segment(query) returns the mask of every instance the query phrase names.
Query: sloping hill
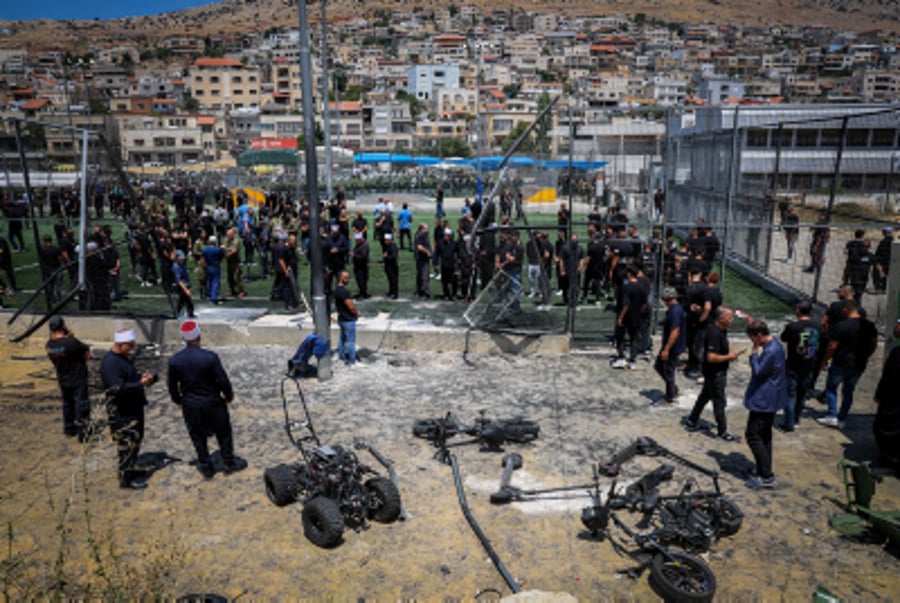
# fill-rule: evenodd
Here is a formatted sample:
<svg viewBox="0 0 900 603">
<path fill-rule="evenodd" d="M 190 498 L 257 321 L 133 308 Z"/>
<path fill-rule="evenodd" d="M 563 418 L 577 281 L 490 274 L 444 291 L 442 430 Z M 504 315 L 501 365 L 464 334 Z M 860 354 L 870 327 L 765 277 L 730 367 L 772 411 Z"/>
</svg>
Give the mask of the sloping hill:
<svg viewBox="0 0 900 603">
<path fill-rule="evenodd" d="M 487 10 L 508 8 L 540 12 L 553 12 L 578 16 L 619 14 L 630 17 L 639 13 L 668 22 L 705 22 L 753 26 L 776 25 L 821 25 L 844 31 L 882 30 L 887 36 L 900 34 L 900 1 L 892 0 L 732 0 L 552 0 L 543 3 L 532 0 L 467 0 L 456 5 L 475 5 Z M 281 27 L 297 28 L 297 9 L 295 3 L 284 0 L 226 0 L 197 8 L 150 16 L 108 20 L 66 21 L 43 20 L 22 22 L 0 21 L 0 47 L 24 47 L 35 51 L 53 49 L 83 51 L 91 44 L 132 43 L 144 48 L 152 48 L 159 39 L 175 34 L 210 35 L 235 34 Z M 355 17 L 418 10 L 429 12 L 433 7 L 446 5 L 426 0 L 333 0 L 327 6 L 329 21 L 350 19 Z M 318 23 L 320 4 L 315 3 L 308 6 L 309 23 Z"/>
</svg>

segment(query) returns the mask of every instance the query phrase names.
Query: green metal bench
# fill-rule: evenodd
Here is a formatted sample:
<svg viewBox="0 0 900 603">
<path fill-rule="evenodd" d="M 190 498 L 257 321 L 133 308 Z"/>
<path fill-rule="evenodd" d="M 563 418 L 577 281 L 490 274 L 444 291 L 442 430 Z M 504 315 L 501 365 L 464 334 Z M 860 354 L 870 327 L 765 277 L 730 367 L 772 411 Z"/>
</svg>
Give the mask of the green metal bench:
<svg viewBox="0 0 900 603">
<path fill-rule="evenodd" d="M 894 544 L 900 547 L 900 511 L 875 510 L 871 506 L 876 490 L 876 485 L 882 481 L 882 477 L 873 473 L 869 462 L 858 463 L 842 459 L 838 465 L 842 471 L 849 514 L 834 516 L 829 519 L 829 524 L 841 534 L 851 537 L 858 537 L 870 534 L 874 531 L 890 540 Z"/>
</svg>

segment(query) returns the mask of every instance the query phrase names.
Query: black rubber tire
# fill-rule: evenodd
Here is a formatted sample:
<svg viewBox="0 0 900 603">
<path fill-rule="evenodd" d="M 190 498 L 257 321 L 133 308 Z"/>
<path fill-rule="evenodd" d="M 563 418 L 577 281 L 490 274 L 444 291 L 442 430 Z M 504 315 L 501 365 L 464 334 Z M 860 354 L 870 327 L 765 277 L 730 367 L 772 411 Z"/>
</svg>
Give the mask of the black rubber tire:
<svg viewBox="0 0 900 603">
<path fill-rule="evenodd" d="M 301 516 L 305 536 L 315 545 L 326 548 L 336 545 L 341 539 L 344 527 L 344 521 L 338 504 L 333 500 L 323 496 L 319 496 L 310 500 L 304 505 Z"/>
<path fill-rule="evenodd" d="M 264 481 L 266 494 L 270 501 L 277 506 L 285 506 L 296 502 L 299 488 L 297 477 L 293 468 L 288 465 L 282 464 L 271 468 L 266 469 L 264 473 Z"/>
<path fill-rule="evenodd" d="M 704 561 L 692 555 L 678 551 L 669 551 L 671 559 L 661 554 L 656 555 L 651 562 L 649 584 L 654 591 L 668 603 L 707 603 L 713 600 L 716 589 L 716 580 L 712 571 Z"/>
<path fill-rule="evenodd" d="M 369 496 L 369 502 L 368 517 L 376 522 L 389 523 L 397 520 L 401 512 L 401 497 L 398 488 L 390 479 L 383 477 L 374 477 L 365 482 L 365 487 Z"/>
<path fill-rule="evenodd" d="M 440 419 L 423 419 L 421 420 L 416 420 L 413 425 L 413 435 L 425 439 L 432 440 L 436 438 L 438 432 Z"/>
<path fill-rule="evenodd" d="M 720 537 L 726 537 L 737 533 L 742 526 L 743 514 L 737 505 L 729 498 L 722 496 L 716 496 L 702 502 L 698 506 L 698 510 L 709 518 L 711 523 L 716 530 L 716 535 Z"/>
<path fill-rule="evenodd" d="M 506 440 L 511 442 L 522 443 L 530 442 L 538 437 L 540 428 L 536 422 L 529 420 L 518 418 L 501 421 Z"/>
</svg>

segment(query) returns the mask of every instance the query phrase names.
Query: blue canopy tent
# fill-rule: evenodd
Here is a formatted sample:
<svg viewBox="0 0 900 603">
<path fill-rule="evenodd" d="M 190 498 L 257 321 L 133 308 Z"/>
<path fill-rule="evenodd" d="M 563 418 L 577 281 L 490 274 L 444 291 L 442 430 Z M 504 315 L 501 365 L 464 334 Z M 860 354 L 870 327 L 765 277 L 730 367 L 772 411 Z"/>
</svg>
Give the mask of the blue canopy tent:
<svg viewBox="0 0 900 603">
<path fill-rule="evenodd" d="M 493 171 L 499 169 L 503 156 L 494 156 L 482 157 L 480 161 L 476 158 L 440 158 L 432 156 L 414 156 L 406 154 L 382 153 L 359 153 L 354 156 L 354 162 L 360 164 L 383 163 L 389 163 L 394 165 L 433 166 L 440 164 L 447 164 L 476 169 L 480 166 L 481 171 Z M 511 167 L 525 168 L 530 167 L 537 167 L 551 169 L 567 169 L 569 165 L 569 160 L 538 160 L 528 157 L 511 157 L 507 163 Z M 599 169 L 607 165 L 607 161 L 574 161 L 570 164 L 574 169 L 589 170 Z"/>
</svg>

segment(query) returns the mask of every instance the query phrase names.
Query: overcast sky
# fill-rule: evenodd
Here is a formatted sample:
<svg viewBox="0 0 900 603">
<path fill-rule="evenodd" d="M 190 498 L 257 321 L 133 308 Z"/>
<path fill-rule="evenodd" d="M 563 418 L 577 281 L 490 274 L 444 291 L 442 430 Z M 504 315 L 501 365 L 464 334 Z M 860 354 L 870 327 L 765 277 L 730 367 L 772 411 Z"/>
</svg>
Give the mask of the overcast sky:
<svg viewBox="0 0 900 603">
<path fill-rule="evenodd" d="M 29 20 L 47 18 L 61 20 L 77 19 L 90 20 L 95 18 L 106 19 L 121 17 L 158 14 L 212 3 L 212 0 L 46 0 L 33 1 L 25 0 L 0 0 L 0 20 Z"/>
</svg>

